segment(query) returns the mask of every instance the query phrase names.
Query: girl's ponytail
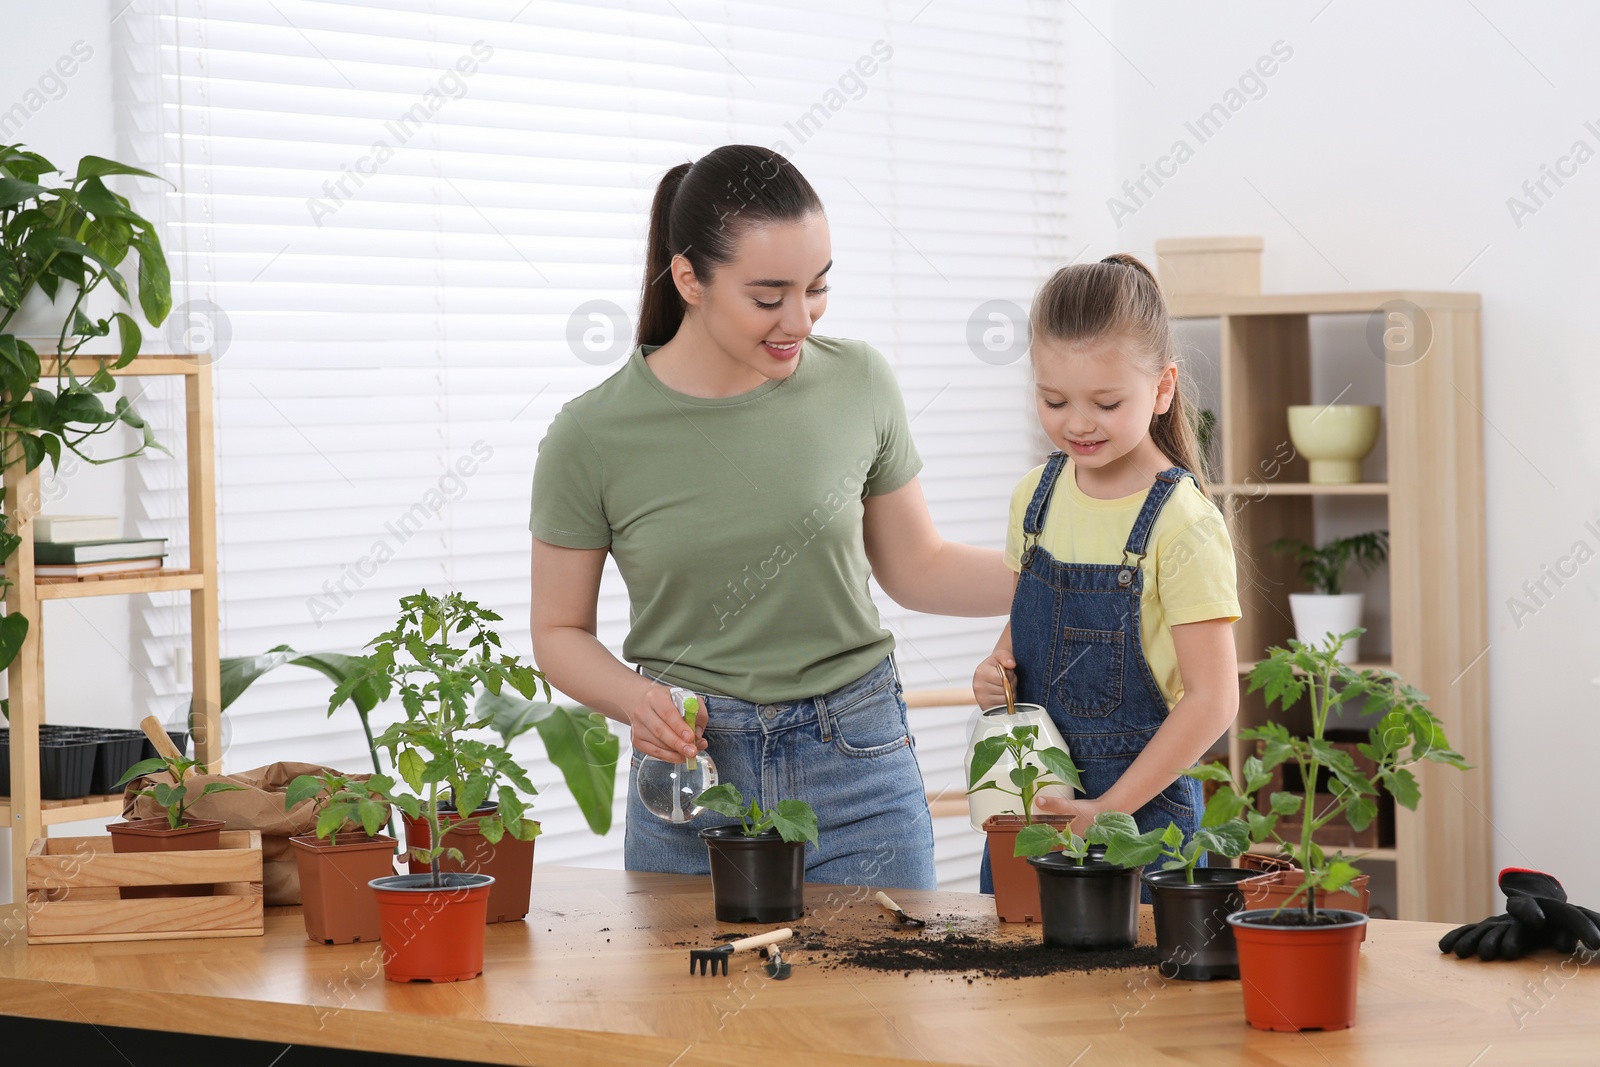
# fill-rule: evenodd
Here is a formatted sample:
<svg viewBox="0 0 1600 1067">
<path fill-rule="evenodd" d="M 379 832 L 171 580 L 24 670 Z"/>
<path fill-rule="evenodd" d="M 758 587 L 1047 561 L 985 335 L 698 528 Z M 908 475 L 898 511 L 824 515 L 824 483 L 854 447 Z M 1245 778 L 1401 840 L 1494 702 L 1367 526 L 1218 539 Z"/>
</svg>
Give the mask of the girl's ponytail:
<svg viewBox="0 0 1600 1067">
<path fill-rule="evenodd" d="M 1131 254 L 1117 253 L 1098 262 L 1061 268 L 1042 287 L 1034 301 L 1030 317 L 1032 337 L 1063 341 L 1087 341 L 1118 333 L 1130 333 L 1149 356 L 1149 372 L 1158 374 L 1169 364 L 1180 365 L 1169 410 L 1153 417 L 1150 431 L 1152 439 L 1172 463 L 1193 473 L 1203 493 L 1208 488 L 1191 406 L 1185 395 L 1179 352 L 1160 287 L 1149 267 Z"/>
<path fill-rule="evenodd" d="M 646 259 L 635 344 L 657 346 L 665 344 L 676 332 L 684 314 L 684 306 L 671 275 L 672 252 L 669 243 L 671 209 L 678 190 L 693 164 L 685 163 L 673 167 L 662 177 L 652 202 L 648 231 Z"/>
</svg>

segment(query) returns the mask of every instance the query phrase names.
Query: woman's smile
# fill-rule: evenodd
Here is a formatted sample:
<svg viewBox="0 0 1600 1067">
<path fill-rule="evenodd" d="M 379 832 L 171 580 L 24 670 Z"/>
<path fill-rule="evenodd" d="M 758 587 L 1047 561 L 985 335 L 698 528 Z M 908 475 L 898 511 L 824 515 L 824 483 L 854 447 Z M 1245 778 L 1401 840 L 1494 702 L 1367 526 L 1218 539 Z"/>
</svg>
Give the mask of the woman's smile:
<svg viewBox="0 0 1600 1067">
<path fill-rule="evenodd" d="M 791 359 L 797 354 L 800 344 L 799 340 L 782 342 L 764 341 L 762 347 L 768 355 L 775 359 L 785 361 Z"/>
</svg>

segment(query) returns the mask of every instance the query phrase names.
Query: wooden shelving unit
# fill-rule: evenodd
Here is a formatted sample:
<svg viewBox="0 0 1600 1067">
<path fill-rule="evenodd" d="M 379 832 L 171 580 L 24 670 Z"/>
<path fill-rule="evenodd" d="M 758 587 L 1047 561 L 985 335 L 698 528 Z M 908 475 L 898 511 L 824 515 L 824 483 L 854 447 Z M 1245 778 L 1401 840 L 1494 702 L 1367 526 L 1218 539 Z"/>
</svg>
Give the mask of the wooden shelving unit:
<svg viewBox="0 0 1600 1067">
<path fill-rule="evenodd" d="M 23 474 L 20 462 L 7 467 L 3 473 L 5 513 L 16 520 L 15 530 L 21 541 L 7 568 L 13 583 L 5 592 L 6 613 L 21 612 L 31 621 L 25 643 L 9 669 L 11 798 L 0 798 L 0 815 L 11 830 L 12 899 L 15 904 L 25 900 L 26 857 L 34 839 L 44 835 L 44 827 L 74 821 L 118 816 L 122 810 L 121 797 L 89 798 L 83 801 L 42 801 L 39 794 L 39 728 L 44 719 L 42 602 L 46 600 L 186 590 L 191 593 L 192 691 L 196 714 L 192 740 L 197 760 L 211 770 L 221 770 L 220 679 L 212 392 L 209 362 L 198 357 L 140 356 L 125 368 L 109 371 L 118 378 L 178 374 L 184 380 L 190 568 L 97 581 L 35 583 L 31 518 L 40 498 L 38 470 Z M 74 373 L 87 379 L 107 358 L 79 356 L 68 363 Z M 54 377 L 58 365 L 45 356 L 44 376 Z"/>
<path fill-rule="evenodd" d="M 1368 861 L 1394 863 L 1400 919 L 1469 922 L 1493 911 L 1489 775 L 1486 590 L 1478 295 L 1469 293 L 1390 291 L 1383 292 L 1170 297 L 1169 305 L 1176 318 L 1217 320 L 1220 327 L 1220 477 L 1213 491 L 1228 520 L 1240 562 L 1241 621 L 1235 627 L 1242 678 L 1268 647 L 1294 636 L 1287 594 L 1304 590 L 1293 562 L 1266 549 L 1276 537 L 1314 540 L 1314 504 L 1320 499 L 1381 498 L 1388 511 L 1391 657 L 1366 665 L 1389 667 L 1426 693 L 1453 744 L 1476 768 L 1466 773 L 1428 763 L 1417 769 L 1423 796 L 1418 812 L 1397 811 L 1395 847 L 1368 851 Z M 1382 371 L 1388 476 L 1382 483 L 1330 486 L 1310 484 L 1304 458 L 1278 459 L 1289 442 L 1287 406 L 1312 403 L 1312 318 L 1321 315 L 1372 314 L 1394 301 L 1405 301 L 1427 315 L 1432 325 L 1432 347 L 1416 362 L 1388 361 Z M 1258 695 L 1241 703 L 1240 726 L 1256 725 L 1263 714 Z M 1246 752 L 1237 736 L 1228 737 L 1229 765 L 1238 769 Z"/>
</svg>

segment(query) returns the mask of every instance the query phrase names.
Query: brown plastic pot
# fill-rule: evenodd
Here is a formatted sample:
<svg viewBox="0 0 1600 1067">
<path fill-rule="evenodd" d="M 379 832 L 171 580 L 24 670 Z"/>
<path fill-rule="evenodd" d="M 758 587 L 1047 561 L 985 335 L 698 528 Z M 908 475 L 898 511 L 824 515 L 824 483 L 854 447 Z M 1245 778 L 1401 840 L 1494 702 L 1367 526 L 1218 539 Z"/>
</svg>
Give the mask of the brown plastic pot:
<svg viewBox="0 0 1600 1067">
<path fill-rule="evenodd" d="M 110 824 L 107 828 L 112 838 L 113 852 L 122 854 L 208 850 L 220 848 L 220 833 L 224 826 L 224 821 L 189 818 L 183 827 L 171 829 L 165 816 L 149 818 Z M 125 886 L 120 889 L 121 899 L 135 899 L 213 895 L 214 887 L 209 883 L 149 886 Z"/>
<path fill-rule="evenodd" d="M 1278 1031 L 1347 1029 L 1355 1022 L 1360 948 L 1368 922 L 1366 914 L 1344 910 L 1319 911 L 1340 921 L 1320 926 L 1268 925 L 1275 912 L 1263 909 L 1238 912 L 1228 917 L 1237 945 L 1244 1009 L 1247 1022 L 1256 1029 Z"/>
<path fill-rule="evenodd" d="M 1027 858 L 1014 856 L 1016 836 L 1027 823 L 1015 815 L 994 815 L 984 821 L 997 915 L 1001 922 L 1031 923 L 1041 920 L 1042 915 L 1038 877 L 1028 863 Z M 1056 818 L 1036 818 L 1034 822 L 1042 822 L 1059 829 L 1068 826 L 1067 820 Z"/>
<path fill-rule="evenodd" d="M 447 855 L 440 856 L 440 871 L 490 875 L 494 880 L 486 909 L 486 923 L 520 921 L 529 913 L 535 842 L 518 840 L 507 834 L 495 845 L 482 838 L 476 822 L 464 825 L 452 825 L 445 832 L 445 845 L 461 851 L 464 860 L 458 861 Z M 409 848 L 431 848 L 430 830 L 426 819 L 413 819 L 402 813 Z M 412 874 L 427 874 L 430 866 L 411 857 L 407 862 Z M 450 823 L 459 823 L 460 817 L 453 811 L 447 816 L 441 813 L 441 819 Z M 495 808 L 478 808 L 474 815 L 494 814 Z"/>
<path fill-rule="evenodd" d="M 337 840 L 305 835 L 288 838 L 295 851 L 306 931 L 311 941 L 327 944 L 370 943 L 380 939 L 380 924 L 376 898 L 369 884 L 372 880 L 395 873 L 393 860 L 398 841 L 385 835 L 366 836 L 349 832 Z"/>
<path fill-rule="evenodd" d="M 448 982 L 474 979 L 483 973 L 485 934 L 485 911 L 494 880 L 486 875 L 454 872 L 440 874 L 442 887 L 432 887 L 430 874 L 387 875 L 370 882 L 379 908 L 384 973 L 386 980 L 400 982 Z"/>
<path fill-rule="evenodd" d="M 1284 906 L 1304 881 L 1304 874 L 1298 867 L 1287 870 L 1276 870 L 1239 881 L 1239 889 L 1246 909 L 1277 909 Z M 1318 901 L 1319 909 L 1325 903 L 1336 909 L 1348 909 L 1367 915 L 1372 897 L 1369 888 L 1370 876 L 1362 874 L 1352 880 L 1349 887 L 1355 890 L 1355 896 L 1342 890 L 1329 894 L 1319 892 Z M 1294 907 L 1304 907 L 1305 895 L 1301 894 L 1294 903 Z"/>
</svg>

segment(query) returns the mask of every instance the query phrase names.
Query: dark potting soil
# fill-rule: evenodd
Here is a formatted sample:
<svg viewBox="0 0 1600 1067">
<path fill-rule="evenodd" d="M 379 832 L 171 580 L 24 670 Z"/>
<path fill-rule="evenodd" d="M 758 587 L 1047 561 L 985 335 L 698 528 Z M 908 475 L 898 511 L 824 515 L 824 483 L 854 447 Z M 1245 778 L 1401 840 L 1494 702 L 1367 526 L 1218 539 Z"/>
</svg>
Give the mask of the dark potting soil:
<svg viewBox="0 0 1600 1067">
<path fill-rule="evenodd" d="M 1330 915 L 1324 912 L 1318 912 L 1313 921 L 1309 921 L 1303 909 L 1287 909 L 1277 915 L 1251 919 L 1247 925 L 1254 926 L 1287 927 L 1300 927 L 1342 925 L 1350 920 L 1341 917 Z"/>
<path fill-rule="evenodd" d="M 1038 942 L 1012 943 L 991 940 L 966 934 L 926 935 L 911 932 L 858 942 L 834 943 L 806 940 L 801 943 L 825 968 L 852 967 L 886 971 L 919 972 L 958 972 L 973 977 L 1018 979 L 1058 973 L 1156 967 L 1161 957 L 1155 946 L 1136 946 L 1126 949 L 1089 951 L 1048 947 Z"/>
</svg>

